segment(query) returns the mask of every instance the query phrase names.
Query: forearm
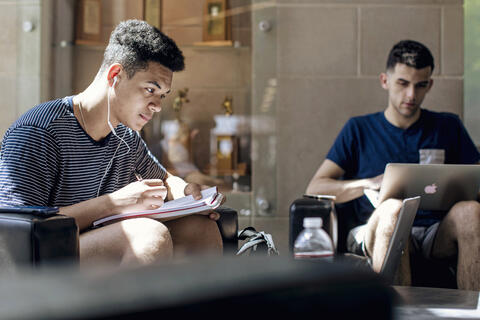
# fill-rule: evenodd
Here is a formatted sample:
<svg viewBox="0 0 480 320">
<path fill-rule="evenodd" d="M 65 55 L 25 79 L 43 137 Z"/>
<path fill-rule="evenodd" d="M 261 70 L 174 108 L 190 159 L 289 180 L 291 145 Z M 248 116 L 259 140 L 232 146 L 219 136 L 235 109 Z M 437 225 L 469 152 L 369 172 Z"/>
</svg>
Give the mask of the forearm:
<svg viewBox="0 0 480 320">
<path fill-rule="evenodd" d="M 336 202 L 341 203 L 349 201 L 363 196 L 363 192 L 365 188 L 371 187 L 371 183 L 370 179 L 344 180 L 339 180 L 328 178 L 318 178 L 311 181 L 307 188 L 306 193 L 311 194 L 317 194 L 334 195 L 336 198 Z"/>
<path fill-rule="evenodd" d="M 60 208 L 60 214 L 72 217 L 75 219 L 80 231 L 81 231 L 91 226 L 94 221 L 107 216 L 114 214 L 115 208 L 113 203 L 109 195 L 103 195 L 103 196 L 78 203 L 73 205 Z"/>
</svg>

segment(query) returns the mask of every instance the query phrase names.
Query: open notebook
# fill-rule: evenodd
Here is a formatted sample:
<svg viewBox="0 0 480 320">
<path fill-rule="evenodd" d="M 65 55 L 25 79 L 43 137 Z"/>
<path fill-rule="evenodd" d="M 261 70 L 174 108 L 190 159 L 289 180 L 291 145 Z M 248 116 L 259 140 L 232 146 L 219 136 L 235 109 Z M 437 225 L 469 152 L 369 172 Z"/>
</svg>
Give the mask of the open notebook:
<svg viewBox="0 0 480 320">
<path fill-rule="evenodd" d="M 191 195 L 177 199 L 165 202 L 160 208 L 149 210 L 134 212 L 117 214 L 100 219 L 93 222 L 93 227 L 96 227 L 107 224 L 130 218 L 146 217 L 156 219 L 175 217 L 179 217 L 194 214 L 206 213 L 212 211 L 222 204 L 224 198 L 223 194 L 219 193 L 217 187 L 212 187 L 201 191 L 203 197 L 199 200 L 195 200 Z"/>
</svg>

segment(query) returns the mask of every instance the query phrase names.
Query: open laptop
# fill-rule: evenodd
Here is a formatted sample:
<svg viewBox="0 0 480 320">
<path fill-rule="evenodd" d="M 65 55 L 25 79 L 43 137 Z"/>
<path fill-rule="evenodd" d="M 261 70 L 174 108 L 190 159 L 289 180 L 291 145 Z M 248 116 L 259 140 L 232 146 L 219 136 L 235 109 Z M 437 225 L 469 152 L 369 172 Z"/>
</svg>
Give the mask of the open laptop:
<svg viewBox="0 0 480 320">
<path fill-rule="evenodd" d="M 380 273 L 389 283 L 393 283 L 394 277 L 400 261 L 403 252 L 409 240 L 411 230 L 421 199 L 422 198 L 418 197 L 404 199 L 402 205 L 394 231 L 388 247 L 387 251 Z"/>
<path fill-rule="evenodd" d="M 438 164 L 389 163 L 386 167 L 379 194 L 367 189 L 365 193 L 375 207 L 385 199 L 392 198 L 403 199 L 417 196 L 421 196 L 419 209 L 424 210 L 439 210 L 448 211 L 456 202 L 468 200 L 476 200 L 480 187 L 480 165 Z"/>
</svg>

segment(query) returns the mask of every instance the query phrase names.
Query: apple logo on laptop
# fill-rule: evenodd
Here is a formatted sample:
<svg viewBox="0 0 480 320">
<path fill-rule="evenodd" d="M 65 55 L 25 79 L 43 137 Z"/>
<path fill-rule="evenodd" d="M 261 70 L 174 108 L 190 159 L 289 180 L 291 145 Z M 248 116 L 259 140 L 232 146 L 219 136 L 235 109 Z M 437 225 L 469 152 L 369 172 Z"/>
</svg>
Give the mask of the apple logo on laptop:
<svg viewBox="0 0 480 320">
<path fill-rule="evenodd" d="M 437 187 L 435 183 L 434 183 L 430 185 L 427 185 L 424 190 L 426 194 L 432 194 L 436 193 L 437 189 Z"/>
</svg>

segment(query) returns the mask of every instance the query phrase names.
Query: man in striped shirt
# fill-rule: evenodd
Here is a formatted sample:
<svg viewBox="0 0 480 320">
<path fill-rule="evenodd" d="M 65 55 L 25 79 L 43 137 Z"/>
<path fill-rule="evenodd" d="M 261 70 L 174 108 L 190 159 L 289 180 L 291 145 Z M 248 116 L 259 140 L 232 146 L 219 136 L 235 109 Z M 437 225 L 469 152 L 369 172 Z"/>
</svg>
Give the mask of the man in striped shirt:
<svg viewBox="0 0 480 320">
<path fill-rule="evenodd" d="M 114 214 L 161 207 L 165 198 L 172 199 L 190 194 L 197 198 L 201 197 L 199 184 L 188 184 L 180 178 L 169 174 L 150 152 L 137 132 L 161 109 L 161 101 L 171 90 L 173 72 L 184 70 L 184 58 L 174 41 L 143 21 L 129 20 L 119 24 L 112 33 L 100 69 L 91 84 L 82 92 L 77 95 L 40 104 L 25 113 L 7 131 L 2 142 L 0 166 L 0 205 L 31 205 L 56 206 L 60 208 L 60 213 L 75 218 L 80 230 L 80 260 L 82 264 L 102 260 L 113 261 L 120 264 L 146 264 L 169 259 L 177 253 L 220 253 L 222 248 L 221 237 L 215 221 L 219 217 L 217 213 L 212 213 L 207 216 L 197 215 L 166 221 L 161 221 L 145 218 L 129 219 L 95 229 L 90 228 L 93 221 Z"/>
</svg>

